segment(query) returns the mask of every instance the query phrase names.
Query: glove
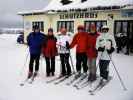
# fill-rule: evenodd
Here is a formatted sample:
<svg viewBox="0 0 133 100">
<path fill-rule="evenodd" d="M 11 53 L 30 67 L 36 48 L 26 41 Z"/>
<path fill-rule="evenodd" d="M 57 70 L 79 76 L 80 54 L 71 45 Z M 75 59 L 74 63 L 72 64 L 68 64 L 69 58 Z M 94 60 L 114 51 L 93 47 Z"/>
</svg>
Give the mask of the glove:
<svg viewBox="0 0 133 100">
<path fill-rule="evenodd" d="M 105 47 L 99 47 L 98 50 L 99 51 L 103 52 L 105 49 Z"/>
<path fill-rule="evenodd" d="M 112 54 L 114 51 L 115 50 L 114 47 L 111 47 L 111 49 L 107 49 L 108 54 Z"/>
<path fill-rule="evenodd" d="M 69 49 L 70 49 L 70 46 L 68 41 L 66 41 L 66 48 Z"/>
</svg>

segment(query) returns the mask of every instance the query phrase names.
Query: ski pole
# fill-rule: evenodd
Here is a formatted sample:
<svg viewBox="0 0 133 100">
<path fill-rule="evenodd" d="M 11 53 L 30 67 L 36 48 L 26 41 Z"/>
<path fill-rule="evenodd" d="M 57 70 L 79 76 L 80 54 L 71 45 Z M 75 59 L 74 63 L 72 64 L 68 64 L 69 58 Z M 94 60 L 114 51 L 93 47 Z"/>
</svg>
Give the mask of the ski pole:
<svg viewBox="0 0 133 100">
<path fill-rule="evenodd" d="M 101 58 L 103 54 L 103 51 L 99 57 L 98 62 L 96 66 L 96 71 L 97 71 L 99 64 Z"/>
<path fill-rule="evenodd" d="M 40 66 L 41 72 L 43 70 L 42 67 L 42 63 L 43 59 L 42 61 L 43 57 L 44 56 L 40 55 Z M 42 72 L 41 74 L 43 74 Z"/>
<path fill-rule="evenodd" d="M 29 54 L 29 51 L 26 56 L 26 58 L 24 62 L 24 64 L 21 70 L 20 75 L 22 75 L 22 71 L 23 72 L 27 62 Z M 27 46 L 26 51 L 28 48 Z"/>
<path fill-rule="evenodd" d="M 72 57 L 70 51 L 70 50 L 69 48 L 70 59 L 73 71 L 75 73 L 74 65 L 73 64 Z M 66 47 L 59 44 L 56 44 L 59 46 L 64 49 L 66 49 Z"/>
<path fill-rule="evenodd" d="M 120 76 L 119 72 L 118 71 L 110 55 L 108 54 L 109 57 L 112 63 L 115 70 L 117 74 L 121 84 L 125 92 L 127 89 L 128 88 L 126 88 L 122 79 Z"/>
<path fill-rule="evenodd" d="M 73 73 L 75 73 L 74 65 L 73 62 L 72 57 L 70 52 L 70 48 L 69 50 L 70 56 L 71 66 L 72 64 Z"/>
</svg>

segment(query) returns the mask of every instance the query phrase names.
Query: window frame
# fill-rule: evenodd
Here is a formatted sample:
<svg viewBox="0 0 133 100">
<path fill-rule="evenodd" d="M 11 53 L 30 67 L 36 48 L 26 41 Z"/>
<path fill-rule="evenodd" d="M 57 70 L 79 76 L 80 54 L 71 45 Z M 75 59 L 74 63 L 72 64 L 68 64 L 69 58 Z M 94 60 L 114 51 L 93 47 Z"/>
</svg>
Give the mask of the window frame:
<svg viewBox="0 0 133 100">
<path fill-rule="evenodd" d="M 99 31 L 100 29 L 100 31 L 97 32 L 100 32 L 101 31 L 101 28 L 103 25 L 102 23 L 105 23 L 107 26 L 107 20 L 85 20 L 84 23 L 85 28 L 87 32 L 90 32 L 90 24 L 93 23 L 96 25 L 96 30 L 97 28 L 97 24 L 99 21 L 101 25 Z M 89 23 L 89 27 L 87 31 L 86 27 L 87 29 L 86 24 Z"/>
<path fill-rule="evenodd" d="M 44 32 L 44 21 L 32 21 L 32 31 L 33 29 L 34 24 L 35 25 L 39 25 L 40 31 Z"/>
<path fill-rule="evenodd" d="M 59 32 L 62 27 L 65 27 L 66 28 L 68 32 L 70 32 L 74 33 L 74 21 L 72 20 L 70 21 L 57 21 L 57 32 Z M 69 28 L 67 26 L 69 22 Z M 71 25 L 72 27 L 71 29 L 70 27 Z M 60 26 L 60 27 L 59 28 L 59 26 Z"/>
</svg>

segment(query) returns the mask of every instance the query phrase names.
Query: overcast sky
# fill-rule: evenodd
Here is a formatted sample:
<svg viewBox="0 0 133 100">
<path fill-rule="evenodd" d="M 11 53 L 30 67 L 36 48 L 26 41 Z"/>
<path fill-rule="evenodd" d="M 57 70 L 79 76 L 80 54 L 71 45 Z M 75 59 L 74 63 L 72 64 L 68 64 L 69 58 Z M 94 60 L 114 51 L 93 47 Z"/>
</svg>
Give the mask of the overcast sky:
<svg viewBox="0 0 133 100">
<path fill-rule="evenodd" d="M 17 12 L 28 10 L 42 9 L 51 1 L 49 0 L 0 0 L 0 27 L 14 27 L 12 28 L 17 27 L 22 27 L 22 17 L 18 15 L 17 16 Z"/>
</svg>

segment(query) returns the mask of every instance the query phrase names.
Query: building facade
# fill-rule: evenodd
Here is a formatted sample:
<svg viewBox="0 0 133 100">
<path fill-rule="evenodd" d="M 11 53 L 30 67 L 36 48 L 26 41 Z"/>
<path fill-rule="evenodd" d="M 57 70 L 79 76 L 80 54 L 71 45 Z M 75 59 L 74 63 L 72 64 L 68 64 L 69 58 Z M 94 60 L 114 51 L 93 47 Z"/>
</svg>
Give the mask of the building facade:
<svg viewBox="0 0 133 100">
<path fill-rule="evenodd" d="M 78 25 L 85 25 L 86 31 L 89 32 L 89 28 L 91 24 L 95 24 L 97 27 L 97 31 L 100 31 L 102 26 L 104 25 L 108 25 L 110 29 L 109 32 L 113 34 L 122 33 L 126 34 L 128 37 L 133 39 L 133 6 L 124 6 L 122 9 L 121 6 L 111 6 L 106 7 L 100 7 L 102 8 L 96 7 L 92 9 L 80 9 L 72 10 L 74 9 L 64 10 L 59 9 L 57 10 L 38 11 L 33 12 L 23 13 L 18 13 L 23 16 L 24 22 L 24 34 L 25 40 L 27 36 L 32 30 L 33 25 L 39 25 L 40 28 L 42 32 L 47 33 L 48 28 L 53 28 L 55 33 L 57 33 L 60 29 L 61 27 L 65 27 L 69 32 L 76 33 L 77 29 L 76 31 Z"/>
</svg>

